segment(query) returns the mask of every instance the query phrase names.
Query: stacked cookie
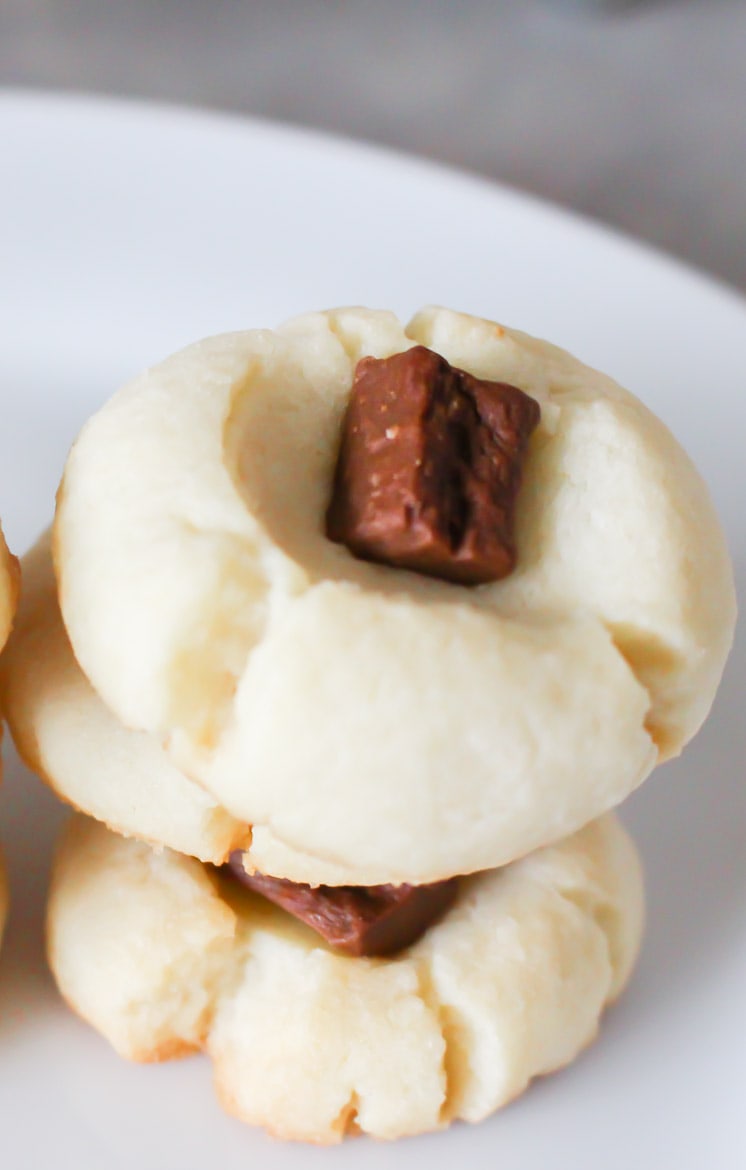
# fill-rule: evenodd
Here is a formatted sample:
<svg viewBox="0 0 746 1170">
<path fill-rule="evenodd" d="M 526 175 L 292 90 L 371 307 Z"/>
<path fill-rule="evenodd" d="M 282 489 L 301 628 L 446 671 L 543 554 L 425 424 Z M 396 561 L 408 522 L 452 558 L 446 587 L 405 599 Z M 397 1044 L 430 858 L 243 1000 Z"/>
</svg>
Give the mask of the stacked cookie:
<svg viewBox="0 0 746 1170">
<path fill-rule="evenodd" d="M 4 645 L 10 632 L 18 598 L 19 584 L 19 568 L 18 561 L 9 551 L 1 529 L 0 530 L 0 651 Z M 8 907 L 8 887 L 1 853 L 0 855 L 0 944 L 2 940 Z M 2 738 L 2 728 L 0 724 L 0 742 Z"/>
<path fill-rule="evenodd" d="M 633 845 L 611 812 L 661 761 L 678 753 L 709 711 L 732 637 L 734 598 L 728 554 L 704 485 L 668 431 L 632 395 L 562 351 L 495 324 L 442 309 L 425 309 L 405 328 L 389 313 L 352 309 L 308 315 L 277 329 L 212 338 L 177 354 L 121 390 L 87 425 L 71 453 L 60 490 L 54 529 L 26 558 L 22 606 L 2 671 L 3 700 L 19 751 L 61 796 L 94 819 L 74 819 L 58 852 L 49 906 L 49 957 L 62 994 L 126 1056 L 153 1061 L 202 1047 L 212 1054 L 220 1096 L 231 1111 L 286 1137 L 333 1142 L 351 1128 L 389 1138 L 484 1117 L 523 1089 L 532 1077 L 567 1064 L 594 1035 L 602 1009 L 623 989 L 637 953 L 642 925 L 642 881 Z"/>
</svg>

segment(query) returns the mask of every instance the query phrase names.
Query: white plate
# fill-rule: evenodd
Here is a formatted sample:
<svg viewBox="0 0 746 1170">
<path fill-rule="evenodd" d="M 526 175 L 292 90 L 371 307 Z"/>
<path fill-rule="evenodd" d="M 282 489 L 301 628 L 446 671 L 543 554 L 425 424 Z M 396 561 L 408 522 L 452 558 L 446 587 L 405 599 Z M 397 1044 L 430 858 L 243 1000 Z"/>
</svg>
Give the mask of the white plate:
<svg viewBox="0 0 746 1170">
<path fill-rule="evenodd" d="M 0 280 L 1 506 L 11 544 L 21 551 L 48 519 L 65 452 L 83 419 L 129 375 L 184 343 L 211 332 L 272 323 L 303 309 L 353 302 L 392 307 L 404 314 L 431 300 L 491 316 L 551 338 L 605 369 L 646 399 L 683 440 L 709 480 L 741 566 L 746 552 L 746 362 L 746 304 L 735 294 L 634 243 L 514 192 L 398 155 L 273 125 L 110 102 L 10 93 L 0 99 Z M 192 1170 L 254 1161 L 271 1168 L 320 1167 L 501 1166 L 526 1170 L 705 1170 L 746 1166 L 743 1051 L 746 1032 L 746 865 L 744 795 L 746 654 L 740 644 L 709 723 L 681 762 L 665 767 L 625 810 L 646 858 L 650 923 L 641 964 L 627 996 L 607 1017 L 599 1042 L 570 1069 L 535 1085 L 521 1100 L 486 1123 L 387 1147 L 361 1138 L 331 1152 L 280 1145 L 222 1115 L 213 1099 L 207 1060 L 145 1068 L 126 1064 L 60 1004 L 42 962 L 41 924 L 51 841 L 60 813 L 54 799 L 11 758 L 2 803 L 2 834 L 10 863 L 14 898 L 11 925 L 0 965 L 0 1162 L 13 1168 L 39 1166 L 53 1154 L 57 1170 L 82 1167 Z"/>
</svg>

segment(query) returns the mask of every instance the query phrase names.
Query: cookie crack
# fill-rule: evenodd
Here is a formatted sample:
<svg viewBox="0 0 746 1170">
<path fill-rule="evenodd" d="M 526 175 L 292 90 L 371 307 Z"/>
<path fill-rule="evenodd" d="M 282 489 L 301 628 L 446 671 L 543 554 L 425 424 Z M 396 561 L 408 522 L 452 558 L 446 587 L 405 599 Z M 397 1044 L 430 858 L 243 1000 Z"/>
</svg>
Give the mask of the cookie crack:
<svg viewBox="0 0 746 1170">
<path fill-rule="evenodd" d="M 243 541 L 236 533 L 199 526 L 184 518 L 179 518 L 177 527 L 191 539 L 222 546 L 221 555 L 212 559 L 224 567 L 216 574 L 210 588 L 200 600 L 200 613 L 195 613 L 170 661 L 169 671 L 172 687 L 172 710 L 190 730 L 190 737 L 201 747 L 212 748 L 228 722 L 238 685 L 256 648 L 261 644 L 269 621 L 271 602 L 271 581 L 262 560 L 261 549 L 257 547 L 249 561 Z M 211 703 L 204 705 L 205 689 L 212 695 Z"/>
<path fill-rule="evenodd" d="M 331 1130 L 342 1139 L 345 1135 L 362 1134 L 362 1130 L 358 1124 L 358 1116 L 360 1105 L 360 1099 L 357 1091 L 352 1091 L 348 1101 L 343 1106 L 331 1126 Z"/>
<path fill-rule="evenodd" d="M 467 1048 L 459 1039 L 464 1027 L 460 1015 L 452 1005 L 443 1003 L 438 995 L 427 961 L 420 960 L 415 966 L 420 997 L 425 1005 L 435 1018 L 443 1041 L 444 1049 L 441 1064 L 444 1080 L 444 1094 L 439 1115 L 439 1122 L 443 1127 L 456 1118 L 459 1087 L 463 1079 L 462 1069 L 468 1062 Z"/>
<path fill-rule="evenodd" d="M 619 910 L 606 898 L 600 898 L 591 891 L 573 887 L 564 887 L 557 890 L 558 895 L 568 904 L 574 907 L 596 926 L 605 942 L 610 972 L 609 988 L 614 985 L 623 969 L 623 965 L 619 941 L 621 919 Z"/>
<path fill-rule="evenodd" d="M 358 362 L 367 352 L 365 347 L 361 345 L 361 337 L 348 333 L 334 311 L 326 313 L 326 323 L 329 333 L 338 343 L 354 369 Z M 406 343 L 410 340 L 406 331 L 402 330 L 401 337 L 401 344 L 395 352 L 402 352 L 410 346 Z"/>
<path fill-rule="evenodd" d="M 356 343 L 354 338 L 351 338 L 332 314 L 328 314 L 326 323 L 330 334 L 339 344 L 345 355 L 354 367 L 360 356 L 359 347 Z"/>
<path fill-rule="evenodd" d="M 647 692 L 650 705 L 643 726 L 656 747 L 661 761 L 671 757 L 679 750 L 681 737 L 677 727 L 667 719 L 665 692 L 666 684 L 670 687 L 685 665 L 683 655 L 656 633 L 628 622 L 616 622 L 605 620 L 603 624 L 614 647 L 626 663 L 639 685 Z"/>
</svg>

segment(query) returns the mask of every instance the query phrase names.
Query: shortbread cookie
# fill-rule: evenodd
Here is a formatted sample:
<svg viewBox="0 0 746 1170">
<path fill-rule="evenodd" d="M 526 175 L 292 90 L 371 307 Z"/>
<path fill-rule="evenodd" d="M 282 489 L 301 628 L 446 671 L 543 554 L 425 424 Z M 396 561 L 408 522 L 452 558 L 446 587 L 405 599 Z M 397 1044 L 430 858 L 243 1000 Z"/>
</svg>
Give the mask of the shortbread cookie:
<svg viewBox="0 0 746 1170">
<path fill-rule="evenodd" d="M 46 533 L 23 559 L 23 590 L 15 625 L 0 665 L 0 700 L 18 751 L 26 765 L 42 777 L 62 798 L 117 831 L 219 864 L 234 850 L 249 847 L 251 831 L 224 812 L 206 792 L 184 776 L 173 765 L 153 735 L 126 730 L 105 707 L 76 663 L 60 615 L 51 560 L 50 536 Z"/>
<path fill-rule="evenodd" d="M 56 857 L 47 916 L 50 963 L 64 998 L 126 1057 L 142 1061 L 165 1059 L 202 1047 L 212 1056 L 219 1098 L 229 1111 L 282 1137 L 332 1143 L 352 1128 L 386 1139 L 438 1128 L 458 1119 L 477 1122 L 523 1091 L 532 1078 L 566 1065 L 595 1036 L 603 1007 L 620 993 L 629 976 L 639 946 L 644 908 L 641 875 L 634 847 L 619 823 L 609 815 L 573 836 L 500 870 L 464 879 L 456 905 L 420 941 L 392 959 L 354 959 L 331 952 L 317 936 L 271 905 L 193 860 L 113 835 L 91 820 L 73 819 Z"/>
<path fill-rule="evenodd" d="M 247 864 L 271 875 L 330 885 L 345 885 L 346 871 L 283 845 L 264 827 L 251 828 L 231 817 L 200 787 L 178 770 L 154 735 L 125 729 L 105 706 L 76 663 L 60 614 L 51 558 L 50 534 L 46 532 L 23 558 L 23 590 L 13 630 L 0 664 L 0 702 L 20 756 L 62 799 L 120 833 L 219 865 L 235 850 L 244 850 Z M 375 885 L 376 873 L 358 872 L 357 885 Z"/>
<path fill-rule="evenodd" d="M 261 826 L 251 830 L 228 816 L 200 787 L 181 774 L 153 735 L 123 728 L 86 680 L 72 653 L 57 603 L 48 532 L 23 558 L 23 591 L 13 631 L 0 664 L 0 699 L 18 751 L 28 767 L 42 777 L 61 798 L 124 836 L 133 836 L 215 864 L 224 862 L 232 851 L 244 848 L 247 866 L 299 882 L 311 880 L 328 885 L 345 885 L 345 873 L 330 863 L 325 863 L 283 845 Z M 357 870 L 357 885 L 376 885 L 376 873 Z"/>
<path fill-rule="evenodd" d="M 494 324 L 441 309 L 424 310 L 405 330 L 391 314 L 352 309 L 304 317 L 277 330 L 242 333 L 203 341 L 147 372 L 113 398 L 87 425 L 70 455 L 58 499 L 54 552 L 63 614 L 77 660 L 102 698 L 125 725 L 155 734 L 176 763 L 239 822 L 254 825 L 276 856 L 287 850 L 304 871 L 287 874 L 313 883 L 330 864 L 343 882 L 423 882 L 500 865 L 567 834 L 624 799 L 658 762 L 678 752 L 707 714 L 731 643 L 735 595 L 726 547 L 705 486 L 667 429 L 629 393 L 560 350 Z M 530 442 L 516 520 L 517 566 L 511 577 L 474 588 L 360 560 L 324 535 L 341 426 L 356 363 L 362 355 L 385 357 L 421 343 L 480 378 L 511 382 L 540 403 L 541 421 Z"/>
<path fill-rule="evenodd" d="M 17 604 L 20 582 L 19 562 L 10 552 L 5 541 L 2 529 L 0 529 L 0 650 L 3 647 L 10 631 Z"/>
<path fill-rule="evenodd" d="M 10 553 L 3 534 L 2 528 L 0 528 L 0 651 L 2 650 L 10 633 L 17 607 L 20 588 L 20 567 L 18 559 Z"/>
</svg>

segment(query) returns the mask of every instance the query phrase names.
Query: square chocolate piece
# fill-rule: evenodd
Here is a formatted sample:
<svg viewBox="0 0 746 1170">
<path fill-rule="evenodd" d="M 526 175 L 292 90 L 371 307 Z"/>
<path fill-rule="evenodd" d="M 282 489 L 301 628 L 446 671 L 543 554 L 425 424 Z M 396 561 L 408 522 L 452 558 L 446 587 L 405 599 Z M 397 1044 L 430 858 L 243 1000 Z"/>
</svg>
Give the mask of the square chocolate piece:
<svg viewBox="0 0 746 1170">
<path fill-rule="evenodd" d="M 539 403 L 511 384 L 480 380 L 450 365 L 443 357 L 424 347 L 417 346 L 386 359 L 364 358 L 358 363 L 343 427 L 332 498 L 326 517 L 327 537 L 348 547 L 358 557 L 464 584 L 481 584 L 506 576 L 515 566 L 514 512 L 528 440 L 540 417 Z"/>
<path fill-rule="evenodd" d="M 370 957 L 392 955 L 413 944 L 454 902 L 458 892 L 458 880 L 454 878 L 426 885 L 382 885 L 370 887 L 343 886 L 339 887 L 320 886 L 316 887 L 258 873 L 248 873 L 243 867 L 243 853 L 233 853 L 227 864 L 228 871 L 243 885 L 266 898 L 313 929 L 331 946 L 349 955 Z"/>
</svg>

